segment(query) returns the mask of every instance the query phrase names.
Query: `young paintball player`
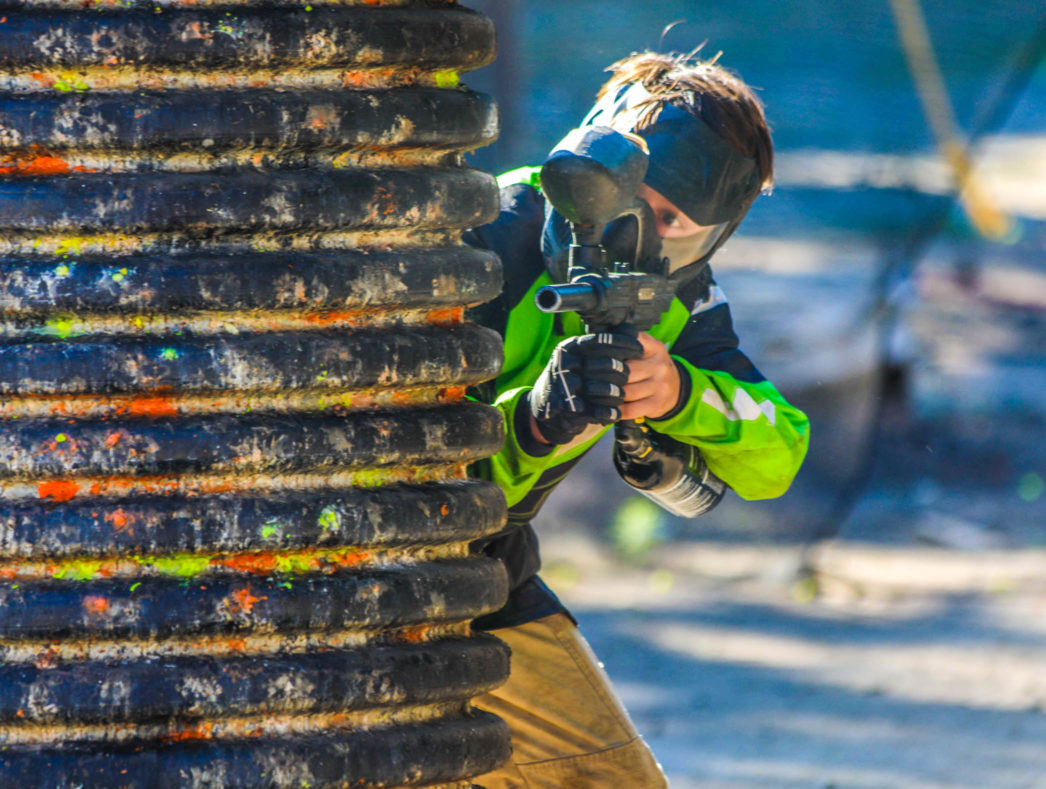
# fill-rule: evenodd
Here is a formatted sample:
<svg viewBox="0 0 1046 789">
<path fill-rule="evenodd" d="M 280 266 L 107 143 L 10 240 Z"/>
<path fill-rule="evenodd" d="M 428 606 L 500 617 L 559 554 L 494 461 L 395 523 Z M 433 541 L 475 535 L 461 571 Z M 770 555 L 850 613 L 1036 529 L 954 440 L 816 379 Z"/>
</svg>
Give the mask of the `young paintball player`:
<svg viewBox="0 0 1046 789">
<path fill-rule="evenodd" d="M 640 138 L 650 157 L 639 195 L 650 206 L 660 242 L 659 265 L 676 286 L 670 307 L 647 333 L 626 326 L 588 334 L 577 313 L 548 314 L 535 307 L 535 292 L 544 285 L 567 281 L 568 223 L 544 198 L 536 168 L 524 168 L 501 177 L 501 215 L 492 223 L 468 232 L 466 242 L 500 254 L 506 283 L 498 299 L 476 309 L 471 317 L 504 336 L 505 365 L 498 379 L 478 389 L 477 396 L 504 412 L 506 430 L 505 448 L 472 472 L 503 487 L 509 505 L 508 528 L 474 548 L 502 561 L 508 570 L 511 593 L 505 607 L 476 621 L 475 628 L 492 631 L 512 648 L 511 676 L 503 687 L 478 699 L 477 705 L 504 718 L 512 730 L 513 755 L 509 765 L 478 780 L 486 787 L 665 787 L 662 771 L 634 727 L 569 613 L 540 579 L 537 539 L 530 522 L 552 489 L 615 422 L 641 418 L 655 450 L 639 453 L 619 431 L 613 460 L 622 478 L 676 514 L 697 515 L 717 504 L 725 484 L 746 500 L 781 496 L 789 486 L 808 448 L 808 423 L 740 351 L 725 296 L 714 283 L 707 261 L 738 227 L 757 195 L 772 184 L 772 143 L 760 102 L 740 79 L 716 64 L 685 56 L 643 53 L 618 61 L 582 126 L 605 127 Z M 662 471 L 681 457 L 685 474 L 666 488 L 647 485 L 652 467 Z"/>
</svg>

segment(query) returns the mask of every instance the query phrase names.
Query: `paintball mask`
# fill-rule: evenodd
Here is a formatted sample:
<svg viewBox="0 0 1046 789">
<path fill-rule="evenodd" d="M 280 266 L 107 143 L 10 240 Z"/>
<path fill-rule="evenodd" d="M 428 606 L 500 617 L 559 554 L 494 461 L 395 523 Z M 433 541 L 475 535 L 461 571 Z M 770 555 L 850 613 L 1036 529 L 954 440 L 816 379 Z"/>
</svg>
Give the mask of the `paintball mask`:
<svg viewBox="0 0 1046 789">
<path fill-rule="evenodd" d="M 644 183 L 664 196 L 704 230 L 690 236 L 662 239 L 657 236 L 652 215 L 646 203 L 637 197 L 630 211 L 608 224 L 602 240 L 609 259 L 634 262 L 634 270 L 664 275 L 682 281 L 698 274 L 702 266 L 738 227 L 760 190 L 761 179 L 755 159 L 739 154 L 702 120 L 673 105 L 662 105 L 652 122 L 637 130 L 640 117 L 653 101 L 651 95 L 641 83 L 631 83 L 606 94 L 585 117 L 581 126 L 605 126 L 641 137 L 650 155 Z M 566 257 L 571 235 L 567 221 L 547 205 L 541 245 L 553 281 L 566 281 Z"/>
</svg>

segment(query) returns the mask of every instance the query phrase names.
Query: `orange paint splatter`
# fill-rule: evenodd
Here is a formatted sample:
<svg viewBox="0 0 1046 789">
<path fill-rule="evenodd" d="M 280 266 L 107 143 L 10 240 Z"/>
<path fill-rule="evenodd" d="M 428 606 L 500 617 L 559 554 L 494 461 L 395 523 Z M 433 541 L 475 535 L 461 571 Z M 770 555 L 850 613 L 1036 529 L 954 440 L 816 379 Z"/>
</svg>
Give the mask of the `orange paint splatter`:
<svg viewBox="0 0 1046 789">
<path fill-rule="evenodd" d="M 329 563 L 342 567 L 348 567 L 357 565 L 366 561 L 370 558 L 370 553 L 362 551 L 347 551 L 349 550 L 330 554 L 325 557 Z"/>
<path fill-rule="evenodd" d="M 214 724 L 211 722 L 204 722 L 193 727 L 170 732 L 160 738 L 164 742 L 179 742 L 204 739 L 209 739 L 213 737 Z"/>
<path fill-rule="evenodd" d="M 90 493 L 95 496 L 106 495 L 125 495 L 130 492 L 144 492 L 162 495 L 170 495 L 178 492 L 181 488 L 180 480 L 163 477 L 113 477 L 93 481 L 89 489 Z M 207 492 L 226 492 L 234 487 L 230 482 L 217 481 L 208 483 L 205 487 Z"/>
<path fill-rule="evenodd" d="M 463 322 L 465 307 L 457 307 L 441 308 L 430 310 L 427 314 L 426 319 L 429 323 L 441 326 L 446 326 L 457 325 Z"/>
<path fill-rule="evenodd" d="M 119 431 L 111 433 L 106 437 L 105 446 L 110 449 L 116 446 L 119 442 L 121 438 L 121 435 Z"/>
<path fill-rule="evenodd" d="M 277 559 L 274 553 L 259 553 L 226 555 L 212 559 L 212 564 L 224 566 L 238 571 L 256 574 L 269 574 L 277 569 Z M 244 608 L 246 613 L 250 613 L 249 608 Z"/>
<path fill-rule="evenodd" d="M 449 509 L 448 505 L 445 504 L 441 506 L 440 514 L 444 517 L 448 515 L 450 510 Z"/>
<path fill-rule="evenodd" d="M 65 174 L 72 172 L 88 172 L 87 168 L 80 166 L 71 166 L 63 159 L 49 155 L 41 154 L 22 159 L 12 156 L 5 156 L 0 163 L 0 174 L 9 175 L 36 176 L 51 176 Z"/>
<path fill-rule="evenodd" d="M 74 482 L 67 480 L 49 480 L 38 485 L 37 491 L 39 498 L 49 498 L 59 502 L 64 502 L 72 499 L 79 493 L 79 486 Z"/>
<path fill-rule="evenodd" d="M 465 397 L 466 391 L 466 387 L 447 387 L 439 390 L 437 397 L 440 402 L 459 402 Z"/>
<path fill-rule="evenodd" d="M 393 214 L 396 210 L 395 202 L 390 192 L 382 186 L 378 186 L 375 190 L 375 200 L 379 212 L 386 216 Z"/>
<path fill-rule="evenodd" d="M 246 649 L 246 641 L 243 639 L 228 639 L 225 643 L 228 649 L 232 652 L 243 653 Z"/>
<path fill-rule="evenodd" d="M 235 611 L 241 611 L 246 614 L 251 614 L 255 604 L 268 599 L 267 597 L 257 597 L 252 594 L 249 588 L 245 588 L 234 591 L 231 595 L 233 605 L 229 606 Z"/>
<path fill-rule="evenodd" d="M 342 77 L 343 84 L 348 85 L 352 85 L 361 87 L 367 85 L 368 79 L 366 75 L 356 72 L 347 72 Z"/>
<path fill-rule="evenodd" d="M 360 408 L 371 408 L 375 406 L 376 401 L 372 393 L 362 393 L 353 397 L 353 404 Z"/>
<path fill-rule="evenodd" d="M 107 598 L 99 596 L 88 596 L 84 598 L 83 605 L 84 609 L 90 614 L 99 615 L 105 614 L 110 609 L 110 602 Z"/>
<path fill-rule="evenodd" d="M 135 416 L 162 417 L 176 416 L 178 412 L 173 399 L 168 397 L 134 397 L 127 405 L 127 414 Z"/>
<path fill-rule="evenodd" d="M 405 629 L 396 634 L 395 640 L 408 643 L 419 643 L 426 640 L 431 626 L 424 625 Z"/>
<path fill-rule="evenodd" d="M 53 76 L 47 75 L 41 72 L 31 72 L 30 77 L 41 85 L 46 88 L 52 88 L 55 83 L 55 79 Z"/>
<path fill-rule="evenodd" d="M 128 519 L 126 512 L 121 509 L 118 509 L 105 515 L 105 520 L 113 526 L 117 531 L 121 531 L 127 527 Z"/>
<path fill-rule="evenodd" d="M 304 316 L 304 320 L 318 326 L 326 326 L 334 324 L 340 324 L 357 325 L 363 322 L 364 315 L 358 311 L 330 311 L 321 313 L 309 313 Z"/>
</svg>

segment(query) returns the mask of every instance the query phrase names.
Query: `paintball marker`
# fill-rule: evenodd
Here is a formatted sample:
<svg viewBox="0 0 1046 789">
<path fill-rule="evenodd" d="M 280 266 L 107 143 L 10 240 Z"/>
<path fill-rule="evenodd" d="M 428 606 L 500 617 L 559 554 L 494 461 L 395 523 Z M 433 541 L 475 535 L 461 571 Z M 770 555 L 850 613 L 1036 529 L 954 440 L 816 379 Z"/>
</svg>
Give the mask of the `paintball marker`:
<svg viewBox="0 0 1046 789">
<path fill-rule="evenodd" d="M 656 324 L 670 305 L 675 293 L 675 284 L 665 276 L 636 270 L 640 259 L 647 256 L 657 241 L 650 209 L 636 194 L 646 173 L 647 156 L 643 139 L 604 127 L 594 126 L 573 130 L 552 152 L 540 170 L 542 189 L 551 204 L 570 224 L 571 240 L 568 255 L 568 283 L 545 286 L 534 295 L 538 308 L 549 313 L 572 311 L 579 313 L 590 332 L 628 323 L 644 331 Z M 624 254 L 627 259 L 609 261 L 602 242 L 605 229 L 612 221 L 631 216 L 635 220 L 634 245 Z"/>
</svg>

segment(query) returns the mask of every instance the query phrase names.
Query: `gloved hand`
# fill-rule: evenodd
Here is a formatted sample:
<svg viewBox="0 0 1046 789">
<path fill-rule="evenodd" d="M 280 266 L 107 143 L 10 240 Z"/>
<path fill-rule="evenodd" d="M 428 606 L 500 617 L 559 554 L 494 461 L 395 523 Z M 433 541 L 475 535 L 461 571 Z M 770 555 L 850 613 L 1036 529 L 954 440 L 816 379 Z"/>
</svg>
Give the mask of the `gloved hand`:
<svg viewBox="0 0 1046 789">
<path fill-rule="evenodd" d="M 627 361 L 638 359 L 643 355 L 643 347 L 637 339 L 638 332 L 632 326 L 620 326 L 615 331 L 581 335 L 565 339 L 556 346 L 548 363 L 528 397 L 530 410 L 544 439 L 553 444 L 567 444 L 590 424 L 610 424 L 620 419 L 624 393 L 623 388 L 628 379 Z"/>
</svg>

